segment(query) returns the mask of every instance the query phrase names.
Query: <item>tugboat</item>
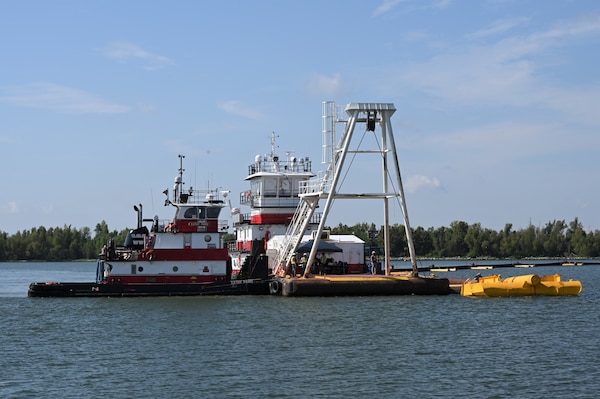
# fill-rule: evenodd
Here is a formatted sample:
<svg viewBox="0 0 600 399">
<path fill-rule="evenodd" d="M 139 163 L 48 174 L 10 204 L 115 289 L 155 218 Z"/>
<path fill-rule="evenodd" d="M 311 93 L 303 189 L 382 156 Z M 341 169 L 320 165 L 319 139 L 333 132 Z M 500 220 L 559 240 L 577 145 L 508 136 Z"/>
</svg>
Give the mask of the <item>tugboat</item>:
<svg viewBox="0 0 600 399">
<path fill-rule="evenodd" d="M 171 220 L 162 221 L 157 218 L 143 219 L 142 205 L 134 206 L 137 216 L 137 227 L 129 232 L 123 246 L 117 247 L 112 239 L 103 247 L 97 263 L 96 281 L 80 283 L 62 282 L 39 282 L 30 284 L 28 292 L 29 297 L 112 296 L 147 296 L 268 294 L 267 267 L 266 257 L 257 257 L 254 261 L 253 273 L 248 273 L 247 278 L 231 281 L 232 263 L 227 248 L 222 245 L 223 236 L 227 231 L 227 223 L 218 219 L 224 206 L 228 191 L 184 189 L 183 174 L 183 155 L 179 155 L 180 164 L 179 173 L 176 177 L 171 200 L 167 189 L 163 192 L 166 196 L 165 206 L 173 206 L 176 212 Z M 151 224 L 149 230 L 144 221 Z"/>
<path fill-rule="evenodd" d="M 245 180 L 249 182 L 250 189 L 240 193 L 239 198 L 240 206 L 250 206 L 250 213 L 242 213 L 239 208 L 232 208 L 232 218 L 236 239 L 228 244 L 232 260 L 232 273 L 235 278 L 244 279 L 251 275 L 256 275 L 257 261 L 268 252 L 268 241 L 275 236 L 284 236 L 289 225 L 300 202 L 300 186 L 315 176 L 311 169 L 311 161 L 309 157 L 294 157 L 291 151 L 286 151 L 286 159 L 281 159 L 276 152 L 276 136 L 274 131 L 271 135 L 271 154 L 256 155 L 253 163 L 248 166 L 248 174 Z M 315 213 L 309 221 L 307 229 L 316 228 L 320 220 L 320 213 Z M 273 274 L 273 266 L 270 265 L 269 274 Z M 274 262 L 273 257 L 270 257 L 270 263 Z"/>
</svg>

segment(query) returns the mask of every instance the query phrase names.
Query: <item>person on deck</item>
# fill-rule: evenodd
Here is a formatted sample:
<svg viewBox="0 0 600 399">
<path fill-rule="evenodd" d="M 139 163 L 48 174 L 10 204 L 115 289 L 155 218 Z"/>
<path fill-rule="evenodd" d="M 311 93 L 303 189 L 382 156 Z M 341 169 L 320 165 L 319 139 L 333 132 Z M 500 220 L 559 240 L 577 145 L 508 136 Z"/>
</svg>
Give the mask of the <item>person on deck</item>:
<svg viewBox="0 0 600 399">
<path fill-rule="evenodd" d="M 377 274 L 378 266 L 378 261 L 377 256 L 375 251 L 372 251 L 370 258 L 370 274 L 374 274 L 373 275 Z"/>
<path fill-rule="evenodd" d="M 325 253 L 323 253 L 319 261 L 319 274 L 321 275 L 325 275 L 327 272 L 327 257 Z"/>
<path fill-rule="evenodd" d="M 300 273 L 304 273 L 307 264 L 308 258 L 307 253 L 304 253 L 300 260 Z"/>
<path fill-rule="evenodd" d="M 296 254 L 293 254 L 290 262 L 291 268 L 291 275 L 292 277 L 296 277 L 297 273 L 297 265 Z"/>
</svg>

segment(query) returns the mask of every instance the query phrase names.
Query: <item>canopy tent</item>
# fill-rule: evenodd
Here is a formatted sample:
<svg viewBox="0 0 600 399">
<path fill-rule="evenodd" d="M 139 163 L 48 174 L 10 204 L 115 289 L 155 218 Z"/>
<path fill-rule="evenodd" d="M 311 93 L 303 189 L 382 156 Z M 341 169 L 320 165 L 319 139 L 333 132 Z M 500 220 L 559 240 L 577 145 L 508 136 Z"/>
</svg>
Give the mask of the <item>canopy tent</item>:
<svg viewBox="0 0 600 399">
<path fill-rule="evenodd" d="M 344 252 L 341 248 L 333 244 L 327 242 L 323 240 L 319 240 L 318 248 L 317 249 L 317 253 L 325 253 Z M 303 243 L 297 248 L 297 253 L 309 253 L 313 246 L 315 240 L 310 240 Z"/>
</svg>

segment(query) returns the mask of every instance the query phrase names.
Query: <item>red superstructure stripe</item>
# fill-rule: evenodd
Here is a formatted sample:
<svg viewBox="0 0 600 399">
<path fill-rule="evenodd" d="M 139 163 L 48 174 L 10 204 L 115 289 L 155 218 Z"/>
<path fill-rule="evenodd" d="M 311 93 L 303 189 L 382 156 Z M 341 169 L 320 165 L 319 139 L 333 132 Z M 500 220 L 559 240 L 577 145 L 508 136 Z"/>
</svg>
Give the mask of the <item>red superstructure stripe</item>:
<svg viewBox="0 0 600 399">
<path fill-rule="evenodd" d="M 142 260 L 148 260 L 157 261 L 163 260 L 164 261 L 225 261 L 229 259 L 229 254 L 227 248 L 218 249 L 214 248 L 210 249 L 196 249 L 187 248 L 183 249 L 154 249 L 145 253 L 145 259 L 139 259 Z"/>
<path fill-rule="evenodd" d="M 252 215 L 250 221 L 251 224 L 284 224 L 289 223 L 293 215 L 292 213 L 286 213 L 284 214 L 266 214 Z"/>
<path fill-rule="evenodd" d="M 157 275 L 151 276 L 132 275 L 128 276 L 111 276 L 106 282 L 106 284 L 195 284 L 219 282 L 223 282 L 227 281 L 227 276 L 223 275 L 193 275 L 173 276 Z"/>
</svg>

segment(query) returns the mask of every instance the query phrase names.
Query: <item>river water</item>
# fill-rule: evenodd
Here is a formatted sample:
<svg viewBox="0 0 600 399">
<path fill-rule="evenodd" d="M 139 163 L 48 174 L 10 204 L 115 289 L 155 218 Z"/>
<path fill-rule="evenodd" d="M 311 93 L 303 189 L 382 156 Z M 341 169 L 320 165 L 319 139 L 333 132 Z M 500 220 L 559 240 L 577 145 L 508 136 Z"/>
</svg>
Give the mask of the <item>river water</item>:
<svg viewBox="0 0 600 399">
<path fill-rule="evenodd" d="M 584 289 L 578 297 L 464 298 L 457 295 L 433 296 L 294 298 L 268 296 L 128 298 L 26 298 L 27 285 L 34 281 L 92 281 L 95 277 L 95 262 L 83 263 L 0 263 L 0 397 L 5 398 L 331 398 L 597 398 L 600 387 L 600 314 L 600 266 L 542 267 L 527 269 L 477 270 L 484 275 L 499 272 L 504 276 L 534 273 L 542 275 L 560 273 L 563 279 L 579 279 Z M 475 272 L 465 270 L 446 274 L 451 277 L 471 276 Z"/>
</svg>

